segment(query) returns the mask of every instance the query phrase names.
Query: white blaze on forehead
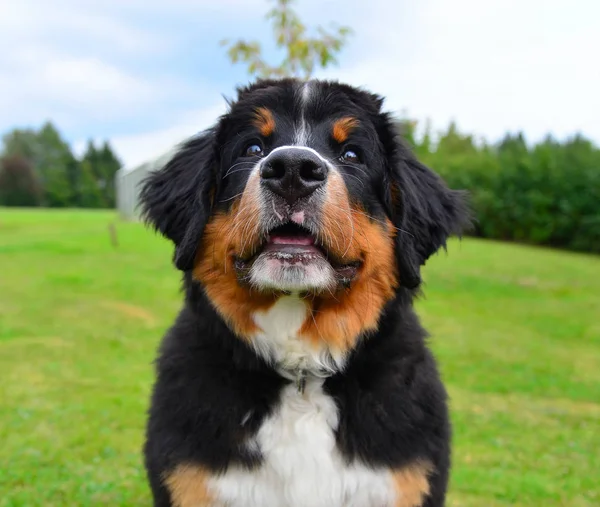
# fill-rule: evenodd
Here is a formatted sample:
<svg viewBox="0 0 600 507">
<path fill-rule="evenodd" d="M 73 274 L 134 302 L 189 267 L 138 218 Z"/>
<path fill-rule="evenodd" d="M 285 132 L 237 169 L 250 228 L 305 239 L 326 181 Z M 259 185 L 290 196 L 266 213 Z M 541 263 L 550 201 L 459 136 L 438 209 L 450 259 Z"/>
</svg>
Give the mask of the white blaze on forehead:
<svg viewBox="0 0 600 507">
<path fill-rule="evenodd" d="M 295 134 L 295 145 L 304 145 L 308 144 L 309 134 L 308 124 L 306 120 L 306 110 L 311 99 L 312 93 L 312 86 L 310 82 L 304 82 L 300 90 L 300 119 L 297 127 L 298 129 Z"/>
<path fill-rule="evenodd" d="M 303 84 L 302 89 L 302 100 L 303 106 L 306 106 L 310 98 L 311 92 L 311 83 L 307 81 Z"/>
</svg>

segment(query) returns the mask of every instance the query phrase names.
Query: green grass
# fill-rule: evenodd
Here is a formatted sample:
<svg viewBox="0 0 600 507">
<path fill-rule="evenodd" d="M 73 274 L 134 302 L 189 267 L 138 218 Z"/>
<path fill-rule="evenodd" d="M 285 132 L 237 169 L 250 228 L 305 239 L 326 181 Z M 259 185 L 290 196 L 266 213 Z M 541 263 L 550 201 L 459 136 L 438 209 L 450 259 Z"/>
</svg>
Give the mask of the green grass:
<svg viewBox="0 0 600 507">
<path fill-rule="evenodd" d="M 120 223 L 110 212 L 0 211 L 0 506 L 146 506 L 150 504 L 140 453 L 154 357 L 158 341 L 180 306 L 179 276 L 170 263 L 171 245 L 136 224 Z M 417 303 L 452 397 L 455 446 L 450 506 L 600 506 L 600 258 L 491 242 L 467 240 L 450 244 L 449 255 L 437 255 L 426 267 L 426 297 Z M 119 246 L 111 246 L 108 224 L 116 223 Z"/>
</svg>

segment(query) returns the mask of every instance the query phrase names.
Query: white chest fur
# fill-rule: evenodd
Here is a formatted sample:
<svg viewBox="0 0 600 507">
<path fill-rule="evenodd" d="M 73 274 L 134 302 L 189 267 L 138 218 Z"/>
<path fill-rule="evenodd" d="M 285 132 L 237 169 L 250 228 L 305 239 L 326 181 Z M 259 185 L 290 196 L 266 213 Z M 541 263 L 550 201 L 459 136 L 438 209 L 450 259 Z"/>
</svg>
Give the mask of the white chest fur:
<svg viewBox="0 0 600 507">
<path fill-rule="evenodd" d="M 261 451 L 263 462 L 256 470 L 249 471 L 238 467 L 231 467 L 226 473 L 210 479 L 209 489 L 218 506 L 229 507 L 385 507 L 394 505 L 395 491 L 391 474 L 385 470 L 374 470 L 358 463 L 347 464 L 336 447 L 335 433 L 340 419 L 335 401 L 322 390 L 323 380 L 309 374 L 304 392 L 300 393 L 293 383 L 282 390 L 280 402 L 272 415 L 265 421 L 253 440 L 246 444 Z M 329 350 L 324 342 L 316 345 L 297 335 L 308 316 L 306 305 L 299 298 L 291 296 L 282 298 L 266 312 L 254 314 L 255 321 L 262 331 L 253 340 L 256 351 L 285 373 L 293 377 L 293 372 L 303 369 L 309 372 L 334 372 L 343 366 L 343 356 Z"/>
<path fill-rule="evenodd" d="M 283 371 L 292 372 L 302 369 L 318 374 L 323 372 L 333 373 L 341 368 L 344 363 L 343 354 L 329 348 L 324 342 L 316 345 L 304 338 L 298 337 L 298 332 L 307 318 L 311 318 L 304 302 L 296 296 L 287 296 L 279 299 L 275 305 L 265 312 L 257 312 L 254 316 L 255 323 L 263 330 L 254 337 L 252 342 L 258 354 L 274 364 L 278 368 Z"/>
<path fill-rule="evenodd" d="M 264 460 L 261 466 L 255 470 L 250 471 L 233 466 L 224 474 L 211 479 L 208 485 L 211 496 L 217 500 L 219 506 L 230 507 L 392 507 L 396 500 L 393 479 L 387 470 L 375 470 L 358 463 L 348 464 L 342 457 L 336 447 L 334 432 L 338 424 L 338 411 L 333 399 L 322 390 L 322 379 L 308 379 L 304 393 L 300 394 L 293 384 L 283 389 L 279 407 L 263 424 L 255 438 L 249 445 L 256 446 L 261 450 Z"/>
</svg>

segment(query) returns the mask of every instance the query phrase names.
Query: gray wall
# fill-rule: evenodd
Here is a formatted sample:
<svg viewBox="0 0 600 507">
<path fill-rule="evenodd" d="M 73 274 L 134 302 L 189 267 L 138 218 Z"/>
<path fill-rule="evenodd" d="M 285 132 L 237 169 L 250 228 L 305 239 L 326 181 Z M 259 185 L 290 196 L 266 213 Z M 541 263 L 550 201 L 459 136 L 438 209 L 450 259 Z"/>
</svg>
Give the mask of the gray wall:
<svg viewBox="0 0 600 507">
<path fill-rule="evenodd" d="M 157 170 L 164 166 L 171 158 L 175 152 L 175 148 L 155 159 L 141 165 L 133 169 L 122 169 L 118 171 L 115 177 L 117 209 L 122 219 L 129 220 L 137 220 L 139 217 L 139 208 L 138 210 L 140 184 L 150 171 Z"/>
</svg>

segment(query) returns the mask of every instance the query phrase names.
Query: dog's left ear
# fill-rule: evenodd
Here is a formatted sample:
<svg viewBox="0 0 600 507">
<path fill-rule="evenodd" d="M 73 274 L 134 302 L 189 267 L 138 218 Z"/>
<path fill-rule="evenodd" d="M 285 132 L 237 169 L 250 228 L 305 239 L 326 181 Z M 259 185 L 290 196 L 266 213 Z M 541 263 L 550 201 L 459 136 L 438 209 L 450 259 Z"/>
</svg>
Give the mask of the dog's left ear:
<svg viewBox="0 0 600 507">
<path fill-rule="evenodd" d="M 391 134 L 387 142 L 394 142 L 392 153 L 388 152 L 391 163 L 388 174 L 389 204 L 393 223 L 396 228 L 396 254 L 401 286 L 412 289 L 421 284 L 420 267 L 424 265 L 429 257 L 441 248 L 445 248 L 447 239 L 452 235 L 461 235 L 470 224 L 471 220 L 465 191 L 450 190 L 440 176 L 418 161 L 398 136 Z"/>
<path fill-rule="evenodd" d="M 211 194 L 215 191 L 217 167 L 215 141 L 215 132 L 211 129 L 188 141 L 182 147 L 164 167 L 151 173 L 142 183 L 140 198 L 143 218 L 163 235 L 175 243 L 174 263 L 178 269 L 185 271 L 192 268 L 202 233 L 208 219 L 212 205 Z"/>
</svg>

